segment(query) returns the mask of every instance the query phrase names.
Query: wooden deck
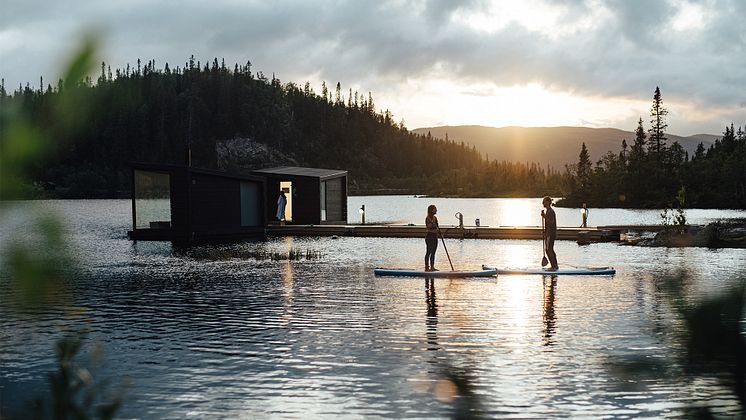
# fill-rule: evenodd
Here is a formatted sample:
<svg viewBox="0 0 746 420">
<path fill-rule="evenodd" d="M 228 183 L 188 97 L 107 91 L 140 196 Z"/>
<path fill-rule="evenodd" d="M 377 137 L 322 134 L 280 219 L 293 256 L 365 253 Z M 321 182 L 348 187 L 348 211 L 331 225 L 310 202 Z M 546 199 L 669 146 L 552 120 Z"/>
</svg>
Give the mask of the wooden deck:
<svg viewBox="0 0 746 420">
<path fill-rule="evenodd" d="M 146 240 L 184 242 L 189 243 L 203 241 L 231 241 L 254 237 L 281 236 L 324 236 L 415 238 L 424 238 L 427 232 L 424 225 L 401 225 L 385 224 L 379 225 L 369 224 L 363 225 L 359 224 L 337 225 L 328 224 L 316 225 L 281 225 L 274 222 L 264 228 L 260 227 L 248 232 L 228 232 L 194 235 L 187 237 L 175 236 L 171 229 L 141 229 L 127 232 L 131 240 Z M 522 226 L 518 227 L 506 226 L 466 226 L 462 228 L 454 225 L 441 226 L 441 231 L 446 239 L 514 239 L 539 240 L 543 237 L 541 228 L 536 226 Z M 557 240 L 571 240 L 580 243 L 619 241 L 622 235 L 631 232 L 656 232 L 665 228 L 658 225 L 618 225 L 614 226 L 592 226 L 587 228 L 565 227 L 558 228 Z"/>
<path fill-rule="evenodd" d="M 269 225 L 266 229 L 267 236 L 332 236 L 415 238 L 425 238 L 427 231 L 425 225 L 283 225 Z M 465 239 L 533 239 L 541 240 L 542 236 L 542 229 L 538 227 L 527 226 L 517 227 L 466 226 L 462 228 L 450 224 L 450 226 L 441 226 L 441 231 L 445 238 Z M 619 241 L 620 233 L 628 231 L 623 227 L 596 227 L 580 228 L 560 227 L 557 232 L 557 240 L 571 240 L 576 241 L 581 237 L 591 242 L 612 241 Z"/>
</svg>

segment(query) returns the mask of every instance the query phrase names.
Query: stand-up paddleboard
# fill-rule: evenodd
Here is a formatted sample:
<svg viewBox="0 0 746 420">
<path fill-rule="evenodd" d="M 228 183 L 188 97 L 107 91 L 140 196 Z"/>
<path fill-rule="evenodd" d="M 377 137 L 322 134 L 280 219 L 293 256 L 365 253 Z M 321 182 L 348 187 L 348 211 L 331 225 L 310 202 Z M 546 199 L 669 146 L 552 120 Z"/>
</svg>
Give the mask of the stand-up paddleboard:
<svg viewBox="0 0 746 420">
<path fill-rule="evenodd" d="M 437 271 L 429 271 L 410 269 L 396 269 L 378 268 L 374 269 L 374 274 L 378 276 L 394 276 L 417 277 L 424 277 L 431 278 L 435 277 L 442 278 L 454 278 L 477 277 L 489 277 L 497 275 L 497 270 L 493 268 L 485 268 L 484 266 L 482 270 L 467 271 L 463 270 L 447 271 L 449 270 Z"/>
<path fill-rule="evenodd" d="M 483 269 L 489 269 L 496 270 L 498 274 L 519 274 L 528 275 L 532 274 L 549 275 L 614 275 L 617 271 L 612 267 L 580 267 L 560 268 L 554 271 L 542 268 L 499 268 L 483 265 Z"/>
</svg>

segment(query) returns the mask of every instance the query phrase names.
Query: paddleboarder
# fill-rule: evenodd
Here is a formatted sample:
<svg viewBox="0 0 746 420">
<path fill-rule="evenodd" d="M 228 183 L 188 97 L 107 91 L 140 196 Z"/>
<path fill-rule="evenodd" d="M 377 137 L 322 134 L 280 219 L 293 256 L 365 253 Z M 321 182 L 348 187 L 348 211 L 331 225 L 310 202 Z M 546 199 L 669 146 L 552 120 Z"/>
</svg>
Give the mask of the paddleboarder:
<svg viewBox="0 0 746 420">
<path fill-rule="evenodd" d="M 426 245 L 425 264 L 425 271 L 439 271 L 434 267 L 435 255 L 438 245 L 438 220 L 436 215 L 437 209 L 435 205 L 429 205 L 427 211 L 427 215 L 425 219 L 425 223 L 427 230 L 427 234 L 425 240 Z"/>
<path fill-rule="evenodd" d="M 552 266 L 546 270 L 552 271 L 556 271 L 558 267 L 556 254 L 553 248 L 556 237 L 557 224 L 555 211 L 552 208 L 552 199 L 546 195 L 543 199 L 542 203 L 546 210 L 541 210 L 541 215 L 545 222 L 544 239 L 545 239 L 546 251 L 547 256 L 551 265 Z"/>
</svg>

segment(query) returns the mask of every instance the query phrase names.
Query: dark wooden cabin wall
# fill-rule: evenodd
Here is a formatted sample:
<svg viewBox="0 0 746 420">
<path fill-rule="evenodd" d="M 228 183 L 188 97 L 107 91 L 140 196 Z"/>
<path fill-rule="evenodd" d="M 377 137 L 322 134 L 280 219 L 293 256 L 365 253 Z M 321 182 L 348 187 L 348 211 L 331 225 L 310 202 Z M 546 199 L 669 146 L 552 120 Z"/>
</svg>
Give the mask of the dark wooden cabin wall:
<svg viewBox="0 0 746 420">
<path fill-rule="evenodd" d="M 240 197 L 240 181 L 233 179 L 228 179 L 200 174 L 192 174 L 191 196 L 192 210 L 191 219 L 193 231 L 198 233 L 207 232 L 237 231 L 241 228 Z"/>
<path fill-rule="evenodd" d="M 171 222 L 172 230 L 174 237 L 185 237 L 189 235 L 190 228 L 189 225 L 189 188 L 188 190 L 189 175 L 186 169 L 171 170 L 170 177 Z"/>
</svg>

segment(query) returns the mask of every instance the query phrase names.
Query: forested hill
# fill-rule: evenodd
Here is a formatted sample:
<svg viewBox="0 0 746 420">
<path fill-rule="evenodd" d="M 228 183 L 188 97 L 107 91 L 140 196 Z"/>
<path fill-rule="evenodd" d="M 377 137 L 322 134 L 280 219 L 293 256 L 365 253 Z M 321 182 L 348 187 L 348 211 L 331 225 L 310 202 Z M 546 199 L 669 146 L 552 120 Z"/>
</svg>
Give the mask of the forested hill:
<svg viewBox="0 0 746 420">
<path fill-rule="evenodd" d="M 569 127 L 504 127 L 466 126 L 438 126 L 413 129 L 413 132 L 420 134 L 430 133 L 434 137 L 442 139 L 448 138 L 458 142 L 463 141 L 467 144 L 475 146 L 477 150 L 490 157 L 499 156 L 503 159 L 517 162 L 532 161 L 562 169 L 567 164 L 576 163 L 581 144 L 585 143 L 590 155 L 591 162 L 596 162 L 608 152 L 617 150 L 625 139 L 630 145 L 635 137 L 635 132 L 609 128 Z M 722 136 L 699 134 L 685 137 L 667 134 L 669 142 L 678 142 L 690 155 L 694 155 L 700 142 L 706 149 Z"/>
<path fill-rule="evenodd" d="M 303 87 L 251 72 L 251 63 L 229 67 L 217 60 L 203 65 L 192 58 L 181 68 L 156 68 L 154 62 L 113 71 L 103 63 L 99 77 L 72 84 L 59 81 L 54 87 L 40 80 L 38 88 L 23 85 L 9 95 L 4 85 L 0 89 L 0 103 L 4 110 L 13 109 L 37 126 L 53 128 L 66 125 L 61 121 L 50 121 L 53 107 L 72 89 L 79 100 L 74 106 L 88 109 L 83 127 L 73 134 L 57 132 L 55 142 L 60 145 L 47 161 L 39 162 L 32 175 L 30 195 L 58 197 L 124 197 L 129 193 L 129 161 L 139 161 L 182 164 L 187 145 L 191 148 L 193 166 L 238 171 L 285 164 L 349 170 L 351 193 L 387 192 L 479 196 L 560 194 L 560 174 L 534 164 L 501 162 L 493 155 L 488 163 L 474 147 L 409 132 L 404 125 L 395 123 L 390 113 L 377 111 L 371 94 L 343 90 L 338 82 L 333 90 L 324 85 L 319 95 L 306 83 Z M 265 150 L 258 154 L 235 147 Z M 238 155 L 249 158 L 237 162 L 229 158 Z M 0 132 L 8 125 L 0 123 Z"/>
</svg>

